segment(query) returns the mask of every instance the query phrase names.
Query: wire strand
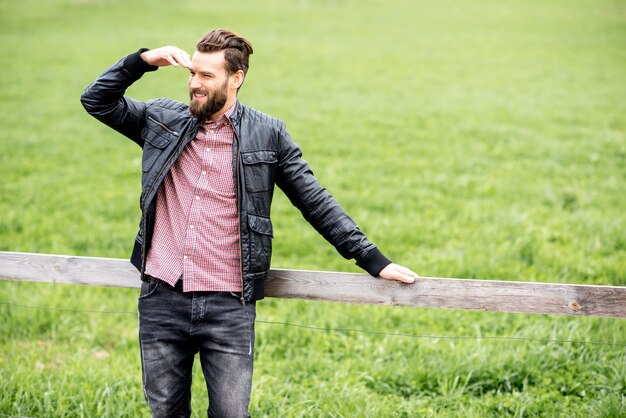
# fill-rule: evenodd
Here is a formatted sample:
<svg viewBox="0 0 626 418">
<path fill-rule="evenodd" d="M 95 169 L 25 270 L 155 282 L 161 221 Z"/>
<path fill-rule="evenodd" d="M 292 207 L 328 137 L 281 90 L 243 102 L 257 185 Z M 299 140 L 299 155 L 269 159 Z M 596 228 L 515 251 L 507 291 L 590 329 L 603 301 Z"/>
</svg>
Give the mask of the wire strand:
<svg viewBox="0 0 626 418">
<path fill-rule="evenodd" d="M 327 328 L 298 324 L 274 321 L 257 320 L 256 322 L 260 323 L 276 325 L 282 325 L 320 331 L 328 331 L 351 332 L 378 335 L 397 337 L 419 338 L 426 339 L 480 339 L 503 340 L 509 340 L 558 343 L 588 344 L 593 345 L 600 345 L 626 347 L 626 343 L 615 343 L 599 341 L 566 340 L 534 338 L 507 336 L 471 336 L 437 335 L 410 334 L 406 333 L 390 333 L 382 331 L 378 331 L 350 328 Z"/>
<path fill-rule="evenodd" d="M 525 341 L 533 342 L 582 344 L 591 345 L 597 345 L 621 347 L 626 347 L 626 343 L 616 343 L 601 341 L 566 340 L 554 339 L 536 338 L 505 336 L 473 336 L 451 335 L 430 335 L 401 333 L 397 333 L 342 327 L 335 328 L 321 327 L 286 322 L 274 321 L 268 321 L 258 319 L 254 322 L 269 325 L 279 325 L 317 331 L 349 332 L 374 335 L 422 339 L 429 339 L 492 340 Z M 91 313 L 114 314 L 137 314 L 136 311 L 88 310 L 84 309 L 59 308 L 20 304 L 10 302 L 0 301 L 0 305 L 32 309 L 70 312 Z"/>
</svg>

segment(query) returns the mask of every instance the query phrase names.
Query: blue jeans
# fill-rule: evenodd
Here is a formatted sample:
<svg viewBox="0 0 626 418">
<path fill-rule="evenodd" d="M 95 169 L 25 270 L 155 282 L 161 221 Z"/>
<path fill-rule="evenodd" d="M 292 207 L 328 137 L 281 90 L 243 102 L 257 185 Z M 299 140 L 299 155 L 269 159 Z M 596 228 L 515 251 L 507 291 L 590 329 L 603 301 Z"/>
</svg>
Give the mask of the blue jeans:
<svg viewBox="0 0 626 418">
<path fill-rule="evenodd" d="M 138 300 L 139 327 L 144 393 L 154 417 L 190 417 L 192 367 L 195 354 L 199 354 L 209 398 L 208 417 L 248 417 L 253 368 L 255 302 L 242 304 L 237 295 L 227 292 L 197 292 L 183 293 L 179 281 L 176 289 L 154 278 L 142 284 L 141 294 Z"/>
</svg>

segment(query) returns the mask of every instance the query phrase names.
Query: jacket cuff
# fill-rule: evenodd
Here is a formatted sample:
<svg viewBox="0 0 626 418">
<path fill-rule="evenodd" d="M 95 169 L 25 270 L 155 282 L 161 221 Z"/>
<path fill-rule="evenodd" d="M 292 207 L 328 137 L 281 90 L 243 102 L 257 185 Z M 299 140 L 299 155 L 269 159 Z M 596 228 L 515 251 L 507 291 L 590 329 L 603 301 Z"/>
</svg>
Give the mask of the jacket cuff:
<svg viewBox="0 0 626 418">
<path fill-rule="evenodd" d="M 378 278 L 378 275 L 383 268 L 392 263 L 393 262 L 383 255 L 378 248 L 375 247 L 367 253 L 363 258 L 357 261 L 357 265 L 367 271 L 371 275 Z"/>
<path fill-rule="evenodd" d="M 143 73 L 153 71 L 155 71 L 160 67 L 151 65 L 145 62 L 139 55 L 144 52 L 149 50 L 149 48 L 141 48 L 136 52 L 127 56 L 124 60 L 124 67 L 128 69 L 132 73 Z"/>
</svg>

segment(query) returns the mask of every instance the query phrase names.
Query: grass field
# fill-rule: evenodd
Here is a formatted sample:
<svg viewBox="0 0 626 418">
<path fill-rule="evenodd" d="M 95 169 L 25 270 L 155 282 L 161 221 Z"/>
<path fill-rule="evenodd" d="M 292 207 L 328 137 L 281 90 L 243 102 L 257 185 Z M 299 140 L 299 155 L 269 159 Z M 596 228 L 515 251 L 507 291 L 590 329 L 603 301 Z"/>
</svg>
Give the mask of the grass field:
<svg viewBox="0 0 626 418">
<path fill-rule="evenodd" d="M 216 27 L 232 28 L 249 38 L 255 47 L 249 76 L 239 96 L 243 102 L 284 120 L 319 178 L 388 256 L 426 276 L 616 285 L 626 286 L 626 3 L 618 1 L 426 1 L 320 0 L 242 2 L 80 0 L 0 1 L 0 250 L 127 258 L 139 221 L 140 149 L 86 115 L 77 99 L 86 85 L 115 60 L 139 48 L 173 44 L 191 51 L 201 33 Z M 257 346 L 251 410 L 253 416 L 265 417 L 622 417 L 626 416 L 626 348 L 622 345 L 543 342 L 547 339 L 625 344 L 625 320 L 436 310 L 267 299 L 258 304 Z M 26 283 L 0 282 L 0 416 L 43 417 L 134 417 L 150 415 L 143 401 L 138 347 L 135 290 Z M 318 236 L 278 192 L 273 209 L 275 230 L 273 268 L 359 271 Z M 165 68 L 144 78 L 127 92 L 139 100 L 164 96 L 186 101 L 186 71 Z M 194 417 L 204 416 L 207 404 L 200 368 L 194 369 Z M 411 338 L 331 329 L 346 328 L 424 336 Z M 282 322 L 330 329 L 322 331 L 269 323 Z"/>
</svg>

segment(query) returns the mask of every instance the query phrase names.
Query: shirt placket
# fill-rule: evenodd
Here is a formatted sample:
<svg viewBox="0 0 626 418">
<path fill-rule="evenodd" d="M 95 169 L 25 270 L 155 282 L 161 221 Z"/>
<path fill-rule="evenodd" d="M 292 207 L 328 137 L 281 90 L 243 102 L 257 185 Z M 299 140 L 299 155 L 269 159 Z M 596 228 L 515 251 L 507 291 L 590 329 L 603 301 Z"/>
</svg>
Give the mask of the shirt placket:
<svg viewBox="0 0 626 418">
<path fill-rule="evenodd" d="M 198 148 L 196 153 L 200 158 L 200 172 L 198 176 L 192 192 L 190 209 L 185 237 L 185 249 L 183 259 L 183 274 L 184 290 L 194 290 L 197 286 L 198 272 L 203 269 L 195 258 L 200 256 L 198 246 L 199 239 L 201 219 L 204 191 L 208 189 L 209 183 L 209 177 L 213 164 L 213 153 L 209 144 L 216 134 L 216 130 L 212 123 L 203 128 L 202 135 L 197 139 L 201 139 L 194 146 Z"/>
</svg>

